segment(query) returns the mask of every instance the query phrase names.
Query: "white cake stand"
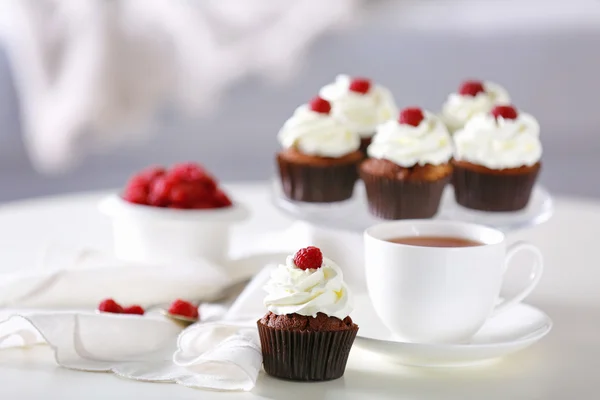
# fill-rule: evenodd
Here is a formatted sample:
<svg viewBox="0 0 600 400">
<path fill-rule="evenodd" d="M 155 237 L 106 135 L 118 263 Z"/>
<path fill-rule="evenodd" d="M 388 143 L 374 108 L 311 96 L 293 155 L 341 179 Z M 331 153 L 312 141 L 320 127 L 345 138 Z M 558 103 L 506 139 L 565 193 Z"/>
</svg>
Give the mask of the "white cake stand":
<svg viewBox="0 0 600 400">
<path fill-rule="evenodd" d="M 368 210 L 366 195 L 362 181 L 356 184 L 354 196 L 347 201 L 332 203 L 311 203 L 292 201 L 284 195 L 279 181 L 274 179 L 272 187 L 272 199 L 276 207 L 293 218 L 318 226 L 357 232 L 361 232 L 370 226 L 385 221 L 370 214 Z M 552 215 L 554 210 L 552 198 L 548 191 L 540 185 L 535 185 L 529 204 L 525 209 L 515 212 L 486 212 L 468 209 L 456 204 L 452 186 L 448 185 L 443 195 L 438 214 L 433 218 L 477 223 L 493 227 L 506 232 L 514 231 L 538 225 L 548 220 Z"/>
</svg>

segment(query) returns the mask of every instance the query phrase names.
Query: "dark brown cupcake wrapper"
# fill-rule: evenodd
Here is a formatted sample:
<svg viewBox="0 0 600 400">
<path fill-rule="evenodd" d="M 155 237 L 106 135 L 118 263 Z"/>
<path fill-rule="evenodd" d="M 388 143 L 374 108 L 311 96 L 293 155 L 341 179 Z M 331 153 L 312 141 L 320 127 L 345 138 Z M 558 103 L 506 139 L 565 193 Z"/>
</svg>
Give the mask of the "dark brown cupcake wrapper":
<svg viewBox="0 0 600 400">
<path fill-rule="evenodd" d="M 296 201 L 319 203 L 327 203 L 343 201 L 351 198 L 353 194 L 355 184 L 358 178 L 358 162 L 349 163 L 337 165 L 317 166 L 293 163 L 278 157 L 278 164 L 281 181 L 284 194 L 289 198 Z"/>
<path fill-rule="evenodd" d="M 277 378 L 298 381 L 324 381 L 340 378 L 344 373 L 351 348 L 358 331 L 358 327 L 351 330 L 318 332 L 314 331 L 299 331 L 276 329 L 265 325 L 259 322 L 257 323 L 261 343 L 263 358 L 263 365 L 266 373 Z"/>
<path fill-rule="evenodd" d="M 523 173 L 517 174 L 487 173 L 466 168 L 455 164 L 452 178 L 456 202 L 461 206 L 471 209 L 490 212 L 508 212 L 522 210 L 528 205 L 541 165 L 537 164 L 534 168 L 527 170 Z"/>
<path fill-rule="evenodd" d="M 367 195 L 369 210 L 371 214 L 379 218 L 390 220 L 407 219 L 421 219 L 432 218 L 437 213 L 445 187 L 450 180 L 450 176 L 434 181 L 407 181 L 392 179 L 363 172 L 360 177 L 364 182 Z"/>
</svg>

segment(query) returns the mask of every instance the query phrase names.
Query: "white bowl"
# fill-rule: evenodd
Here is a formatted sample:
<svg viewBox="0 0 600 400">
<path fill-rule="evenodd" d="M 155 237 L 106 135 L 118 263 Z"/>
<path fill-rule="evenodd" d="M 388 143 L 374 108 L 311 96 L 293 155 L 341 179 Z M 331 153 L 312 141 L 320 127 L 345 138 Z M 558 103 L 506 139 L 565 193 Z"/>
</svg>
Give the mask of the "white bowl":
<svg viewBox="0 0 600 400">
<path fill-rule="evenodd" d="M 219 263 L 228 259 L 230 229 L 232 225 L 248 218 L 249 212 L 246 207 L 236 202 L 230 207 L 216 209 L 196 210 L 162 208 L 135 204 L 125 201 L 119 195 L 115 194 L 101 201 L 99 207 L 102 212 L 111 218 L 113 227 L 114 252 L 117 258 L 131 262 L 148 263 L 170 262 L 201 257 Z"/>
</svg>

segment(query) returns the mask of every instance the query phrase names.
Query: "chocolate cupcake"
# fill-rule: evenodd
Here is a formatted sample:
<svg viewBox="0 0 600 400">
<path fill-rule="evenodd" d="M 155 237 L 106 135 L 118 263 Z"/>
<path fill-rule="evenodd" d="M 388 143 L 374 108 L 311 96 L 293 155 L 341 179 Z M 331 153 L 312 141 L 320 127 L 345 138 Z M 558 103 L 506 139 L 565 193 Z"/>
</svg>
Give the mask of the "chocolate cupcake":
<svg viewBox="0 0 600 400">
<path fill-rule="evenodd" d="M 379 127 L 368 150 L 369 158 L 360 165 L 360 177 L 364 182 L 370 211 L 374 216 L 388 220 L 431 218 L 437 213 L 444 189 L 451 176 L 452 168 L 449 162 L 453 152 L 450 135 L 441 120 L 431 113 L 417 108 L 406 108 L 400 114 L 399 120 L 389 121 Z"/>
<path fill-rule="evenodd" d="M 366 156 L 366 149 L 370 143 L 378 125 L 396 116 L 398 111 L 391 92 L 387 88 L 376 84 L 365 78 L 352 78 L 347 75 L 338 75 L 334 82 L 323 87 L 319 93 L 321 97 L 331 102 L 333 106 L 333 114 L 347 124 L 350 128 L 358 133 L 361 139 L 361 150 Z"/>
<path fill-rule="evenodd" d="M 479 113 L 484 112 L 490 112 L 495 105 L 510 103 L 510 98 L 508 92 L 501 86 L 495 83 L 489 81 L 485 82 L 473 80 L 469 80 L 462 83 L 457 93 L 450 94 L 443 106 L 441 116 L 442 119 L 451 133 L 463 128 L 470 118 Z"/>
<path fill-rule="evenodd" d="M 518 111 L 512 106 L 496 106 L 491 112 L 478 114 L 469 121 L 464 128 L 454 135 L 455 146 L 453 183 L 457 203 L 467 208 L 484 211 L 499 212 L 517 211 L 526 208 L 541 168 L 542 146 L 539 137 L 539 124 L 532 115 Z"/>
<path fill-rule="evenodd" d="M 351 347 L 358 331 L 358 327 L 349 316 L 351 309 L 351 296 L 343 278 L 342 270 L 333 261 L 323 257 L 321 251 L 315 247 L 307 247 L 288 257 L 285 265 L 281 265 L 273 272 L 270 280 L 265 288 L 268 293 L 265 302 L 269 312 L 257 322 L 263 357 L 263 363 L 266 373 L 279 378 L 298 381 L 320 381 L 336 379 L 343 376 Z"/>
<path fill-rule="evenodd" d="M 277 156 L 278 167 L 284 194 L 289 198 L 296 201 L 322 203 L 337 202 L 349 199 L 352 195 L 357 177 L 357 167 L 362 159 L 362 154 L 359 150 L 361 140 L 357 134 L 331 115 L 331 105 L 325 100 L 317 97 L 308 104 L 298 107 L 291 118 L 286 122 L 280 131 L 278 137 L 283 149 Z"/>
</svg>

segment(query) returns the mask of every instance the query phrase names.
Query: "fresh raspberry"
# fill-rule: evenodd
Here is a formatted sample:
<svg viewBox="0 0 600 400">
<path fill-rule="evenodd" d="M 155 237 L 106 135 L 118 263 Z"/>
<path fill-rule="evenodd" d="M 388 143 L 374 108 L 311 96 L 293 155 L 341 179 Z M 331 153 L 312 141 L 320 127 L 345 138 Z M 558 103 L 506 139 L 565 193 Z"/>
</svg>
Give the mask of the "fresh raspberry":
<svg viewBox="0 0 600 400">
<path fill-rule="evenodd" d="M 196 181 L 194 182 L 198 184 L 199 184 L 208 192 L 213 192 L 217 189 L 218 185 L 215 179 L 211 176 L 207 174 L 206 174 Z"/>
<path fill-rule="evenodd" d="M 129 202 L 137 204 L 146 205 L 148 204 L 147 195 L 147 190 L 143 187 L 138 186 L 134 186 L 126 189 L 125 193 L 123 195 L 123 199 Z"/>
<path fill-rule="evenodd" d="M 99 304 L 98 309 L 99 311 L 103 312 L 120 314 L 124 311 L 121 305 L 120 305 L 112 299 L 105 299 Z"/>
<path fill-rule="evenodd" d="M 485 89 L 481 81 L 469 80 L 462 83 L 459 89 L 459 94 L 466 96 L 476 96 L 478 93 L 485 92 Z"/>
<path fill-rule="evenodd" d="M 232 203 L 228 196 L 221 190 L 217 190 L 214 194 L 213 199 L 213 203 L 218 207 L 227 207 L 232 205 Z"/>
<path fill-rule="evenodd" d="M 130 178 L 125 188 L 123 198 L 127 201 L 133 203 L 146 205 L 150 204 L 155 206 L 159 204 L 154 204 L 155 200 L 153 198 L 149 198 L 149 193 L 154 181 L 161 178 L 166 173 L 163 167 L 152 167 L 146 169 Z"/>
<path fill-rule="evenodd" d="M 175 204 L 179 205 L 184 206 L 191 202 L 191 197 L 188 184 L 184 182 L 179 182 L 181 183 L 174 184 L 170 192 L 170 200 L 171 204 Z M 181 207 L 184 208 L 186 207 Z"/>
<path fill-rule="evenodd" d="M 171 181 L 164 176 L 159 176 L 150 184 L 150 188 L 148 196 L 148 202 L 150 205 L 162 207 L 166 206 L 169 202 L 172 185 Z"/>
<path fill-rule="evenodd" d="M 186 301 L 185 300 L 177 299 L 171 305 L 168 310 L 169 314 L 177 315 L 189 318 L 199 318 L 199 314 L 197 306 Z"/>
<path fill-rule="evenodd" d="M 123 313 L 126 314 L 144 315 L 145 311 L 140 305 L 131 305 L 133 306 L 124 307 L 123 309 Z"/>
<path fill-rule="evenodd" d="M 165 168 L 161 166 L 153 166 L 145 169 L 138 173 L 137 176 L 145 179 L 149 183 L 151 182 L 158 177 L 163 176 L 166 172 Z"/>
<path fill-rule="evenodd" d="M 211 193 L 205 189 L 204 185 L 188 182 L 180 182 L 172 186 L 170 193 L 170 201 L 173 203 L 183 205 L 188 209 L 192 204 L 204 201 L 209 201 Z"/>
<path fill-rule="evenodd" d="M 424 118 L 424 115 L 421 109 L 417 107 L 410 107 L 402 110 L 400 114 L 399 120 L 400 124 L 407 124 L 415 127 L 419 125 Z"/>
<path fill-rule="evenodd" d="M 213 192 L 217 188 L 218 184 L 215 178 L 209 174 L 204 172 L 200 174 L 194 174 L 193 177 L 191 173 L 188 177 L 182 179 L 178 177 L 170 177 L 170 180 L 174 183 L 178 183 L 185 182 L 194 184 L 194 185 L 203 187 L 207 192 Z"/>
<path fill-rule="evenodd" d="M 511 105 L 500 105 L 495 107 L 492 109 L 491 114 L 497 119 L 498 117 L 502 117 L 504 119 L 508 119 L 513 120 L 517 118 L 518 117 L 518 113 L 515 107 Z"/>
<path fill-rule="evenodd" d="M 310 101 L 309 106 L 310 109 L 318 113 L 329 114 L 331 110 L 331 105 L 327 100 L 320 98 L 322 97 L 317 96 Z"/>
<path fill-rule="evenodd" d="M 349 90 L 355 92 L 363 94 L 365 94 L 370 90 L 371 84 L 370 80 L 365 78 L 355 78 L 350 82 L 349 89 Z"/>
<path fill-rule="evenodd" d="M 203 179 L 206 174 L 206 172 L 203 167 L 196 163 L 190 162 L 175 164 L 169 169 L 168 173 L 169 177 L 177 181 L 194 181 L 198 180 Z"/>
<path fill-rule="evenodd" d="M 131 188 L 138 187 L 147 190 L 149 187 L 150 182 L 147 177 L 140 175 L 136 175 L 132 177 L 131 177 L 127 183 L 125 188 Z"/>
<path fill-rule="evenodd" d="M 200 201 L 195 201 L 191 203 L 185 204 L 185 208 L 190 209 L 200 210 L 205 209 L 213 209 L 221 207 L 217 205 L 211 200 L 198 200 Z"/>
<path fill-rule="evenodd" d="M 128 190 L 134 188 L 140 188 L 146 191 L 148 190 L 150 182 L 147 178 L 147 177 L 139 175 L 133 175 L 127 182 L 125 186 L 125 190 Z"/>
<path fill-rule="evenodd" d="M 295 255 L 293 260 L 297 267 L 303 270 L 310 269 L 316 269 L 321 267 L 323 262 L 323 256 L 321 251 L 318 247 L 310 246 L 309 247 L 303 248 L 297 251 Z"/>
<path fill-rule="evenodd" d="M 190 162 L 176 164 L 167 171 L 161 167 L 154 167 L 148 168 L 137 174 L 128 181 L 124 191 L 123 198 L 132 203 L 163 207 L 183 209 L 207 209 L 223 207 L 231 204 L 230 200 L 219 188 L 216 179 L 205 170 L 200 164 Z"/>
</svg>

